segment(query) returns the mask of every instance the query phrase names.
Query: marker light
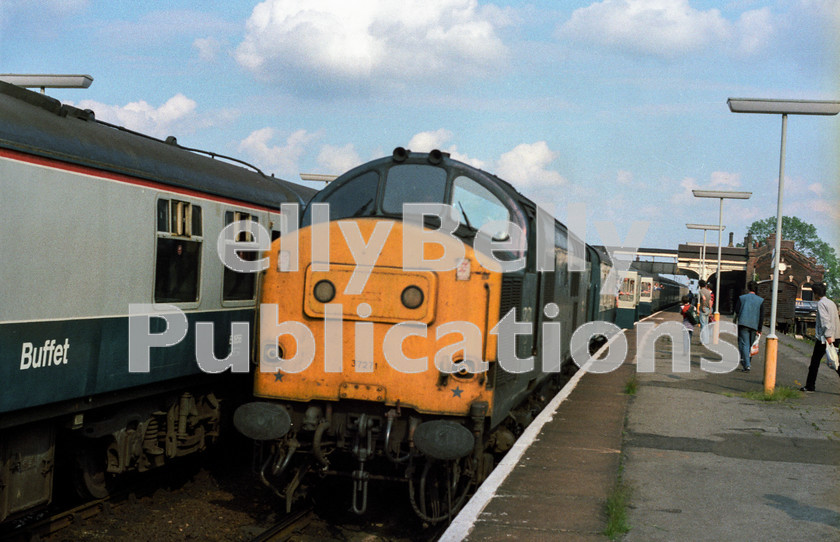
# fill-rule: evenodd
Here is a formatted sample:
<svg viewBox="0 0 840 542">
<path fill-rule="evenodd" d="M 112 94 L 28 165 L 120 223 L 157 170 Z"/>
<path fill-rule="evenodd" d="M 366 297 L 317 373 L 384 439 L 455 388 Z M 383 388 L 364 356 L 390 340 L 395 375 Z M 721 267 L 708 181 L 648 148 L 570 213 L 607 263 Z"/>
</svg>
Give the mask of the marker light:
<svg viewBox="0 0 840 542">
<path fill-rule="evenodd" d="M 315 286 L 313 291 L 315 299 L 321 303 L 329 303 L 335 296 L 336 291 L 334 285 L 328 280 L 320 280 Z"/>
<path fill-rule="evenodd" d="M 422 291 L 419 287 L 411 285 L 405 288 L 401 295 L 401 300 L 404 306 L 409 309 L 415 309 L 421 306 L 424 300 L 424 296 Z"/>
</svg>

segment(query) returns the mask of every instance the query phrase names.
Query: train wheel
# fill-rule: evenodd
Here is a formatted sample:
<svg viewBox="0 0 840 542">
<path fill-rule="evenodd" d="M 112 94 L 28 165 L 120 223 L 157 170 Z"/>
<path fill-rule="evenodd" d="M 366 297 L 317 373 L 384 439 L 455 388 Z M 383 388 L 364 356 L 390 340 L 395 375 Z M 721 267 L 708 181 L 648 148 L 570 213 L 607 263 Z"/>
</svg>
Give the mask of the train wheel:
<svg viewBox="0 0 840 542">
<path fill-rule="evenodd" d="M 103 447 L 95 444 L 88 444 L 78 448 L 76 454 L 74 481 L 75 487 L 79 496 L 86 499 L 102 499 L 111 494 L 115 484 L 115 476 L 106 472 L 106 455 Z"/>
</svg>

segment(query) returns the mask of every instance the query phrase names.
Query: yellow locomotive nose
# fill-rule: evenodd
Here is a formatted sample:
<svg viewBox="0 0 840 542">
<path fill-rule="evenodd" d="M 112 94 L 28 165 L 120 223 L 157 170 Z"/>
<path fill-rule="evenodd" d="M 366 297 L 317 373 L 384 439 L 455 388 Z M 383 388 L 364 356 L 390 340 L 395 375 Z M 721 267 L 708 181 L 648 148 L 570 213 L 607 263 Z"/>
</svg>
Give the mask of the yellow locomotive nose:
<svg viewBox="0 0 840 542">
<path fill-rule="evenodd" d="M 373 266 L 359 266 L 343 240 L 341 224 L 347 220 L 329 223 L 329 266 L 311 260 L 316 228 L 305 227 L 297 232 L 301 272 L 284 272 L 270 264 L 263 285 L 263 310 L 260 325 L 260 350 L 268 359 L 256 377 L 255 392 L 260 397 L 307 402 L 315 400 L 340 401 L 350 399 L 380 403 L 428 412 L 466 415 L 473 401 L 491 401 L 486 372 L 476 373 L 484 362 L 496 360 L 496 336 L 484 332 L 496 324 L 499 311 L 501 275 L 483 269 L 469 246 L 449 271 L 403 270 L 403 242 L 406 230 L 417 226 L 389 220 L 389 233 Z M 363 239 L 370 239 L 382 219 L 362 218 L 352 220 Z M 434 242 L 422 249 L 426 260 L 440 259 L 443 253 Z M 472 369 L 451 374 L 447 367 L 464 365 L 466 359 Z M 281 258 L 280 246 L 274 245 L 272 257 Z M 463 329 L 476 332 L 467 337 Z"/>
</svg>

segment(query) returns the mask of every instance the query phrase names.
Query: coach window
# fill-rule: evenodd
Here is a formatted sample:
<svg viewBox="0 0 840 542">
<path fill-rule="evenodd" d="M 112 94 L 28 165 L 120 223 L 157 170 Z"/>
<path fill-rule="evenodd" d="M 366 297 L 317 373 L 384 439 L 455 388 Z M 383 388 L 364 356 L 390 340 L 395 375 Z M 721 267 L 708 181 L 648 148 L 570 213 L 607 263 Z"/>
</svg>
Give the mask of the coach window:
<svg viewBox="0 0 840 542">
<path fill-rule="evenodd" d="M 626 302 L 633 302 L 635 299 L 635 290 L 636 286 L 635 279 L 629 277 L 625 277 L 622 282 L 621 287 L 619 294 L 619 300 Z"/>
<path fill-rule="evenodd" d="M 156 223 L 157 229 L 156 262 L 154 300 L 161 303 L 188 303 L 198 301 L 200 267 L 202 239 L 202 219 L 201 208 L 188 202 L 160 198 L 157 203 Z"/>
<path fill-rule="evenodd" d="M 383 196 L 382 209 L 385 213 L 402 215 L 403 209 L 403 203 L 444 203 L 446 180 L 446 171 L 441 168 L 429 165 L 417 164 L 405 164 L 391 167 L 388 172 Z"/>
<path fill-rule="evenodd" d="M 255 287 L 256 273 L 242 273 L 234 271 L 225 266 L 223 282 L 223 301 L 230 301 L 253 300 L 255 296 Z M 225 212 L 225 227 L 233 222 L 246 221 L 258 222 L 258 217 L 247 213 L 230 211 Z M 255 261 L 259 256 L 259 252 L 249 251 L 238 252 L 239 257 L 247 261 Z M 254 242 L 254 237 L 250 232 L 242 231 L 237 234 L 236 242 Z"/>
</svg>

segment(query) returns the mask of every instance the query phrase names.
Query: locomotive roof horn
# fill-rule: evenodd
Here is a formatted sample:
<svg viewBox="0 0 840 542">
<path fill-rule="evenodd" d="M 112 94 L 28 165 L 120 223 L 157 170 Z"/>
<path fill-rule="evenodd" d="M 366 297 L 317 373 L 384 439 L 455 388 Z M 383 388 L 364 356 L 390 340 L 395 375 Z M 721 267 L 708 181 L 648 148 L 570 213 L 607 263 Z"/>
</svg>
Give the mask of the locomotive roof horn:
<svg viewBox="0 0 840 542">
<path fill-rule="evenodd" d="M 401 162 L 405 161 L 408 157 L 410 151 L 402 147 L 396 147 L 394 150 L 392 155 L 395 162 Z"/>
<path fill-rule="evenodd" d="M 443 154 L 439 149 L 435 149 L 430 152 L 428 156 L 428 160 L 431 164 L 436 165 L 440 164 L 443 159 Z"/>
</svg>

